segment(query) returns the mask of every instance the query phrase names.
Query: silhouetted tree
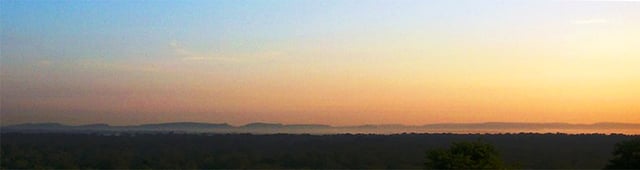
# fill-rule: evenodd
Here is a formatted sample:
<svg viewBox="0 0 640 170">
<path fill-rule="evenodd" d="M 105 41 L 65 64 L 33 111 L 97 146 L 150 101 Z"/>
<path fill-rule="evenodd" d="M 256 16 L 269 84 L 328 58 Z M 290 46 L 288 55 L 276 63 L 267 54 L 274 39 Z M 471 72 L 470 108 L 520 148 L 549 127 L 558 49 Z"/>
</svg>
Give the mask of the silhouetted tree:
<svg viewBox="0 0 640 170">
<path fill-rule="evenodd" d="M 628 141 L 624 141 L 616 144 L 614 150 L 613 155 L 614 153 L 614 158 L 610 160 L 608 166 L 607 164 L 606 169 L 640 169 L 640 138 L 634 139 Z"/>
<path fill-rule="evenodd" d="M 427 152 L 425 167 L 428 169 L 503 169 L 504 167 L 502 160 L 500 158 L 498 151 L 490 144 L 479 141 L 473 142 L 457 142 L 447 149 L 438 149 Z"/>
</svg>

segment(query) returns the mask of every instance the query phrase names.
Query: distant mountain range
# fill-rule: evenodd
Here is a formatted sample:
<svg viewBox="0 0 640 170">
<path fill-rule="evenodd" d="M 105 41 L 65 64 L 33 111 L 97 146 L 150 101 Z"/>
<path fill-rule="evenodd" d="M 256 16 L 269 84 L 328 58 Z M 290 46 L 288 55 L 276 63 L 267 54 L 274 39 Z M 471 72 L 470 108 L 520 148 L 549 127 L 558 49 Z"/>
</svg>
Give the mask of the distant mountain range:
<svg viewBox="0 0 640 170">
<path fill-rule="evenodd" d="M 180 122 L 170 122 L 168 123 L 146 124 L 122 126 L 113 126 L 106 124 L 91 124 L 74 126 L 57 123 L 29 123 L 5 126 L 0 127 L 0 132 L 81 132 L 85 133 L 104 132 L 170 132 L 193 133 L 294 133 L 326 134 L 347 133 L 461 133 L 517 133 L 521 132 L 552 133 L 558 132 L 565 133 L 613 133 L 640 134 L 640 123 L 605 123 L 583 124 L 555 123 L 528 123 L 506 122 L 466 123 L 450 123 L 430 124 L 414 126 L 410 125 L 392 124 L 348 126 L 334 126 L 318 124 L 289 124 L 256 122 L 240 126 L 235 126 L 225 123 Z"/>
<path fill-rule="evenodd" d="M 210 123 L 188 122 L 174 122 L 170 123 L 149 124 L 145 124 L 136 126 L 125 126 L 123 127 L 130 128 L 134 128 L 153 129 L 198 129 L 219 128 L 232 128 L 232 126 L 226 123 L 222 123 L 218 124 Z"/>
</svg>

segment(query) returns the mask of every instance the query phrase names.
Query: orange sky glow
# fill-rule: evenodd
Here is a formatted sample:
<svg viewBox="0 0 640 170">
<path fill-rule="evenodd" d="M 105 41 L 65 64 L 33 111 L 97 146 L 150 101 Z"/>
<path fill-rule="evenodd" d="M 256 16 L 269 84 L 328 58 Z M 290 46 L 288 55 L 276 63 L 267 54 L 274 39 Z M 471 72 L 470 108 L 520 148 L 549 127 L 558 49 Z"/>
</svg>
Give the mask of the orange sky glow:
<svg viewBox="0 0 640 170">
<path fill-rule="evenodd" d="M 403 1 L 393 3 L 386 1 L 373 1 L 362 6 L 345 1 L 272 3 L 266 7 L 261 4 L 198 2 L 202 4 L 179 3 L 175 6 L 150 2 L 147 7 L 129 7 L 126 1 L 114 6 L 88 1 L 80 2 L 77 9 L 61 4 L 25 4 L 18 2 L 2 2 L 1 118 L 3 124 L 31 122 L 60 122 L 73 124 L 106 123 L 118 125 L 178 121 L 219 122 L 242 124 L 253 122 L 308 123 L 339 125 L 378 124 L 403 124 L 414 125 L 450 122 L 557 122 L 580 123 L 613 122 L 640 123 L 640 2 L 537 1 L 501 2 L 495 1 L 425 2 Z M 108 8 L 108 14 L 90 13 L 94 9 Z M 207 12 L 198 6 L 212 7 L 219 12 Z M 33 9 L 43 9 L 27 16 Z M 133 9 L 146 9 L 142 13 Z"/>
</svg>

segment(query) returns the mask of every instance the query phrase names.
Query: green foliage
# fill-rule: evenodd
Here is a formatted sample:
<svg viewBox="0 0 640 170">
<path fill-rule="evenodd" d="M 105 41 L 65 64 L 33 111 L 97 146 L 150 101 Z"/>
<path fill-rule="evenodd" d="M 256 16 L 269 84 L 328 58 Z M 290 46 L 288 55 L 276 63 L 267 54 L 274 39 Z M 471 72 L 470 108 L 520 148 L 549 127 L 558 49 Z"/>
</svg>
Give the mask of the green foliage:
<svg viewBox="0 0 640 170">
<path fill-rule="evenodd" d="M 490 144 L 479 141 L 474 142 L 460 142 L 454 143 L 449 149 L 438 149 L 427 152 L 427 161 L 425 165 L 427 169 L 504 169 L 504 166 L 497 150 Z"/>
<path fill-rule="evenodd" d="M 614 158 L 610 160 L 609 164 L 606 167 L 606 169 L 640 169 L 640 138 L 621 142 L 616 144 L 614 150 L 613 155 L 614 153 Z"/>
</svg>

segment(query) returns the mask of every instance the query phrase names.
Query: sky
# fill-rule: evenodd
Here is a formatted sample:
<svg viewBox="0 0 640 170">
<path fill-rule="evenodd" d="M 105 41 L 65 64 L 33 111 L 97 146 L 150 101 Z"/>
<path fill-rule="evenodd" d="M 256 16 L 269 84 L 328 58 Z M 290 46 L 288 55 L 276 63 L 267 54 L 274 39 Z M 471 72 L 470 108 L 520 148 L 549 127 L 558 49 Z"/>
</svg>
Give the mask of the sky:
<svg viewBox="0 0 640 170">
<path fill-rule="evenodd" d="M 0 123 L 4 125 L 31 122 L 56 122 L 68 124 L 106 123 L 120 125 L 182 121 L 242 124 L 253 122 L 265 122 L 343 125 L 374 124 L 407 124 L 489 122 L 557 122 L 580 123 L 613 122 L 640 123 L 640 1 L 572 1 L 550 0 L 497 1 L 487 0 L 365 0 L 330 0 L 322 1 L 300 0 L 241 0 L 125 1 L 1 0 L 0 5 Z"/>
</svg>

